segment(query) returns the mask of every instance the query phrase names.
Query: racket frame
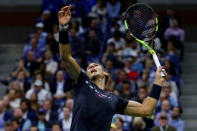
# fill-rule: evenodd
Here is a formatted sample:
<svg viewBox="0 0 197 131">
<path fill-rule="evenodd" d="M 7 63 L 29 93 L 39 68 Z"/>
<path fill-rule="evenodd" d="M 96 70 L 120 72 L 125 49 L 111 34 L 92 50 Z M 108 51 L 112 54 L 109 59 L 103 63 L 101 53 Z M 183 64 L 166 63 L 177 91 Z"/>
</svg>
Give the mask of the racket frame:
<svg viewBox="0 0 197 131">
<path fill-rule="evenodd" d="M 153 57 L 153 59 L 156 65 L 157 69 L 159 69 L 161 65 L 160 64 L 158 57 L 156 53 L 146 42 L 146 41 L 141 40 L 135 37 L 131 32 L 128 27 L 128 25 L 126 20 L 125 18 L 124 23 L 126 28 L 129 32 L 131 36 L 135 38 L 136 42 L 137 41 L 147 48 L 147 49 Z M 128 8 L 126 12 L 131 8 L 134 6 L 138 5 L 142 5 L 142 4 L 147 6 L 149 8 L 154 12 L 154 11 L 151 7 L 146 4 L 142 3 L 139 3 L 135 4 Z M 165 69 L 162 69 L 161 76 L 164 77 L 166 76 L 166 72 Z M 156 27 L 156 33 L 158 30 L 158 21 L 157 17 L 155 17 Z M 155 35 L 154 33 L 154 35 L 151 39 L 151 40 L 154 39 Z"/>
</svg>

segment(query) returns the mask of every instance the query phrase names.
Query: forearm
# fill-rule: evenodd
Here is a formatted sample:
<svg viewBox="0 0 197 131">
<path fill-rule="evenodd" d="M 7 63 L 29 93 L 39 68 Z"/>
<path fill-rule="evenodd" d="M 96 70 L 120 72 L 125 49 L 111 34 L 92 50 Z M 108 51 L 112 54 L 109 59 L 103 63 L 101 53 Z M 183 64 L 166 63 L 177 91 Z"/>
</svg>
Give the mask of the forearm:
<svg viewBox="0 0 197 131">
<path fill-rule="evenodd" d="M 126 108 L 124 113 L 128 115 L 137 116 L 144 116 L 151 115 L 153 111 L 156 106 L 160 95 L 161 89 L 161 87 L 157 85 L 153 85 L 153 87 L 149 96 L 145 99 L 144 100 L 142 104 L 139 103 L 134 101 L 129 101 L 129 103 L 127 107 Z"/>
<path fill-rule="evenodd" d="M 18 67 L 17 70 L 12 73 L 12 77 L 16 77 L 18 74 L 20 70 Z"/>
<path fill-rule="evenodd" d="M 29 77 L 30 75 L 30 74 L 25 68 L 24 66 L 23 69 L 23 70 L 25 77 Z"/>
<path fill-rule="evenodd" d="M 80 73 L 80 68 L 76 61 L 74 59 L 71 55 L 71 49 L 69 41 L 68 32 L 66 31 L 60 31 L 59 34 L 59 43 L 60 55 L 61 59 L 63 62 L 65 66 L 64 66 L 66 70 L 66 71 L 73 80 L 77 80 L 78 77 Z"/>
</svg>

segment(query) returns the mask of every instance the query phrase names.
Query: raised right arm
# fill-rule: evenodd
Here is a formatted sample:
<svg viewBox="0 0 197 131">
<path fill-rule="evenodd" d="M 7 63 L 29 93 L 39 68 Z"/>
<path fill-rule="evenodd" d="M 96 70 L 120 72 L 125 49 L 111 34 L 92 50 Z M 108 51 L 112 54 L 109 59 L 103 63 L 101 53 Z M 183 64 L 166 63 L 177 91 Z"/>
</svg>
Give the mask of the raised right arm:
<svg viewBox="0 0 197 131">
<path fill-rule="evenodd" d="M 80 67 L 72 56 L 71 53 L 71 49 L 69 41 L 68 32 L 66 28 L 71 19 L 71 14 L 70 10 L 72 7 L 71 5 L 63 7 L 58 13 L 58 16 L 60 28 L 59 35 L 59 42 L 60 56 L 64 64 L 66 71 L 71 78 L 72 79 L 76 81 L 78 78 L 80 74 Z"/>
</svg>

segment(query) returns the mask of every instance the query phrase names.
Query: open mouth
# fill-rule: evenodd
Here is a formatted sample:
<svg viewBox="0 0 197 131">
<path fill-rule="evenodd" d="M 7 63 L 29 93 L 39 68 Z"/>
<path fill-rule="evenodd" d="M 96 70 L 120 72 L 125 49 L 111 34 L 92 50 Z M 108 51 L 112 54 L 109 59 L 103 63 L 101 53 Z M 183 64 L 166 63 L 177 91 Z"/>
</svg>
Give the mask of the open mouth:
<svg viewBox="0 0 197 131">
<path fill-rule="evenodd" d="M 92 73 L 97 72 L 97 70 L 96 69 L 92 69 L 91 72 Z"/>
</svg>

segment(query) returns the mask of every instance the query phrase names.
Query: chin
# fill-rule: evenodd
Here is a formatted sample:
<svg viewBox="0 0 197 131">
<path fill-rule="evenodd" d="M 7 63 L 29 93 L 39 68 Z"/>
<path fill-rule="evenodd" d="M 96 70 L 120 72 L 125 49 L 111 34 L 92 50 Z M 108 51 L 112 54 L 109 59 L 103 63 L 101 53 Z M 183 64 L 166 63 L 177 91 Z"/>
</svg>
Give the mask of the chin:
<svg viewBox="0 0 197 131">
<path fill-rule="evenodd" d="M 99 75 L 98 74 L 94 74 L 91 76 L 91 80 L 96 80 L 97 79 Z"/>
</svg>

